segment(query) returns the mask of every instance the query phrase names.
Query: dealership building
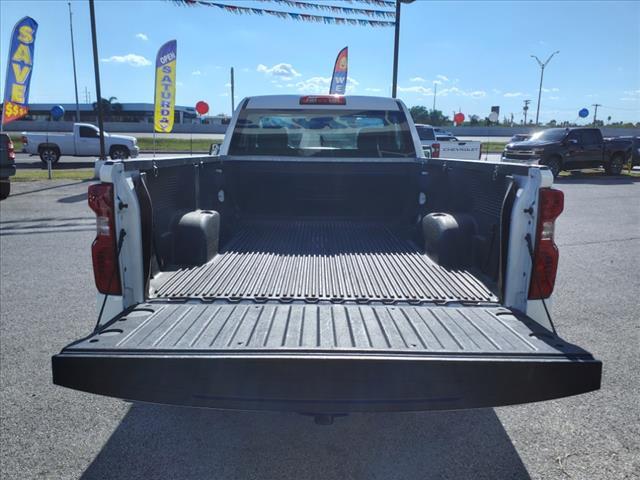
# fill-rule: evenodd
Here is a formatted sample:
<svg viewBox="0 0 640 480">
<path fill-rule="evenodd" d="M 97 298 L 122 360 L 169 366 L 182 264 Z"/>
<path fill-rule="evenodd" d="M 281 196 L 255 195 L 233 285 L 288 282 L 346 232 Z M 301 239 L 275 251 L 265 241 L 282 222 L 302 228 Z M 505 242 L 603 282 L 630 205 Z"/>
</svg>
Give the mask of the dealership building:
<svg viewBox="0 0 640 480">
<path fill-rule="evenodd" d="M 152 124 L 154 115 L 154 103 L 112 103 L 103 113 L 105 122 L 147 123 Z M 21 121 L 50 121 L 51 109 L 58 104 L 63 107 L 65 111 L 64 117 L 60 121 L 76 122 L 76 103 L 70 103 L 56 104 L 52 103 L 34 103 L 29 105 L 29 114 Z M 176 106 L 174 124 L 193 124 L 228 125 L 230 118 L 224 114 L 213 116 L 200 117 L 194 107 Z M 97 112 L 93 104 L 79 103 L 80 122 L 97 123 Z"/>
</svg>

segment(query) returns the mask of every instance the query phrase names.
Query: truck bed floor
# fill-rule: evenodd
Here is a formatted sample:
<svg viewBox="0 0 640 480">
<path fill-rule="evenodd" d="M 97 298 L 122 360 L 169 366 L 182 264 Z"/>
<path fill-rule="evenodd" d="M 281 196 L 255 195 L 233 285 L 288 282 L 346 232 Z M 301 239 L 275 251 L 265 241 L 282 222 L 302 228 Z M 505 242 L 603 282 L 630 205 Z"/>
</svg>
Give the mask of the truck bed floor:
<svg viewBox="0 0 640 480">
<path fill-rule="evenodd" d="M 387 226 L 379 224 L 332 221 L 306 221 L 284 222 L 263 221 L 247 223 L 237 228 L 236 233 L 219 254 L 203 266 L 162 273 L 154 279 L 154 296 L 161 298 L 248 299 L 263 301 L 269 300 L 342 301 L 425 302 L 497 302 L 495 295 L 469 271 L 444 269 L 423 254 L 414 242 Z"/>
</svg>

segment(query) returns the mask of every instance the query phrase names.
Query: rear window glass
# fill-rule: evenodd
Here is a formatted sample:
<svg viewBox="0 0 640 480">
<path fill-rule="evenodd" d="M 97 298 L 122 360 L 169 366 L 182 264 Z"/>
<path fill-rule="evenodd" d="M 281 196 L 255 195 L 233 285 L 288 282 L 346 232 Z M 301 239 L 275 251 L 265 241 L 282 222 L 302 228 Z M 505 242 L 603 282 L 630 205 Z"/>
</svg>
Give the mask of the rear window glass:
<svg viewBox="0 0 640 480">
<path fill-rule="evenodd" d="M 241 112 L 234 130 L 229 151 L 229 155 L 332 157 L 346 157 L 387 158 L 416 156 L 406 117 L 402 111 L 323 109 L 305 110 L 301 109 L 286 110 L 247 109 Z"/>
<path fill-rule="evenodd" d="M 427 127 L 422 127 L 418 126 L 416 127 L 420 140 L 435 140 L 435 133 L 433 128 Z"/>
</svg>

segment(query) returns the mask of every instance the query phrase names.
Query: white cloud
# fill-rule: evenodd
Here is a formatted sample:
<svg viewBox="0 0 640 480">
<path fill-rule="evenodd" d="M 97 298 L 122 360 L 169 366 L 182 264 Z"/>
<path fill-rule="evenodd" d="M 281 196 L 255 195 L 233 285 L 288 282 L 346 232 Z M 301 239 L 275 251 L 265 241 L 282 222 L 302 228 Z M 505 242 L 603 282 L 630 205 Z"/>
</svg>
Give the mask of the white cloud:
<svg viewBox="0 0 640 480">
<path fill-rule="evenodd" d="M 116 63 L 127 64 L 131 66 L 138 67 L 142 67 L 151 65 L 151 62 L 143 56 L 135 54 L 130 53 L 125 55 L 119 56 L 113 56 L 106 58 L 101 59 L 102 62 L 107 63 Z"/>
<path fill-rule="evenodd" d="M 492 92 L 495 94 L 500 94 L 503 92 L 499 89 L 494 89 L 496 88 L 492 89 Z"/>
<path fill-rule="evenodd" d="M 228 88 L 231 87 L 231 83 L 227 82 L 224 86 Z"/>
<path fill-rule="evenodd" d="M 199 76 L 202 75 L 202 72 L 199 70 L 193 70 L 191 74 L 195 76 Z"/>
<path fill-rule="evenodd" d="M 558 92 L 560 91 L 559 88 L 555 87 L 551 88 L 542 88 L 542 91 L 546 93 L 553 92 Z"/>
<path fill-rule="evenodd" d="M 508 98 L 513 97 L 519 97 L 525 95 L 521 92 L 506 92 L 503 96 Z"/>
<path fill-rule="evenodd" d="M 331 77 L 324 77 L 316 76 L 303 81 L 297 82 L 295 85 L 298 90 L 305 93 L 317 94 L 322 93 L 328 93 L 331 81 Z"/>
<path fill-rule="evenodd" d="M 383 90 L 379 88 L 373 88 L 369 87 L 364 89 L 366 90 L 364 91 L 371 92 L 380 92 Z"/>
<path fill-rule="evenodd" d="M 548 99 L 551 100 L 558 100 L 561 98 L 558 96 L 549 96 Z"/>
<path fill-rule="evenodd" d="M 626 95 L 631 96 L 640 96 L 640 89 L 636 90 L 630 90 L 622 92 Z"/>
<path fill-rule="evenodd" d="M 257 66 L 256 71 L 263 73 L 267 75 L 273 75 L 281 78 L 284 80 L 290 80 L 295 77 L 299 77 L 302 75 L 295 70 L 291 64 L 284 63 L 280 63 L 268 68 L 266 65 L 260 64 Z"/>
<path fill-rule="evenodd" d="M 423 78 L 418 76 L 416 77 L 410 78 L 409 82 L 413 82 L 422 83 L 427 81 Z"/>
<path fill-rule="evenodd" d="M 328 94 L 332 77 L 325 77 L 317 76 L 304 80 L 300 81 L 295 84 L 286 84 L 287 88 L 296 87 L 301 92 L 315 94 Z M 346 91 L 349 92 L 353 92 L 360 83 L 354 78 L 348 77 Z"/>
<path fill-rule="evenodd" d="M 412 86 L 410 87 L 398 87 L 398 91 L 403 92 L 412 93 L 416 93 L 424 95 L 433 95 L 433 89 L 422 86 Z"/>
<path fill-rule="evenodd" d="M 148 41 L 148 36 L 146 34 L 142 33 L 138 33 L 134 36 L 137 38 L 144 41 Z"/>
<path fill-rule="evenodd" d="M 444 82 L 448 82 L 450 80 L 445 75 L 439 74 L 435 77 Z"/>
</svg>

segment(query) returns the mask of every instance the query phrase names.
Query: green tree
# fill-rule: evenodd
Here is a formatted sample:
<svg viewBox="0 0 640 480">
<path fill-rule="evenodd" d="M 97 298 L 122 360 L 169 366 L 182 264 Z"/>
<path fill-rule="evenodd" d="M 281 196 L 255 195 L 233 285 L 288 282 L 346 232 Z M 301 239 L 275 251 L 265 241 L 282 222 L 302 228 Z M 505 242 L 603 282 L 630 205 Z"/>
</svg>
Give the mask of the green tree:
<svg viewBox="0 0 640 480">
<path fill-rule="evenodd" d="M 413 119 L 415 123 L 422 123 L 431 125 L 435 126 L 439 126 L 446 125 L 452 123 L 448 116 L 444 115 L 442 111 L 438 110 L 430 110 L 426 107 L 422 106 L 412 106 L 409 110 Z"/>
<path fill-rule="evenodd" d="M 120 115 L 123 109 L 121 104 L 117 102 L 117 97 L 109 97 L 108 99 L 102 98 L 100 104 L 101 102 L 102 111 L 105 119 L 109 121 L 112 119 L 112 114 Z M 98 103 L 94 101 L 93 105 L 93 109 L 97 117 L 98 107 Z"/>
</svg>

